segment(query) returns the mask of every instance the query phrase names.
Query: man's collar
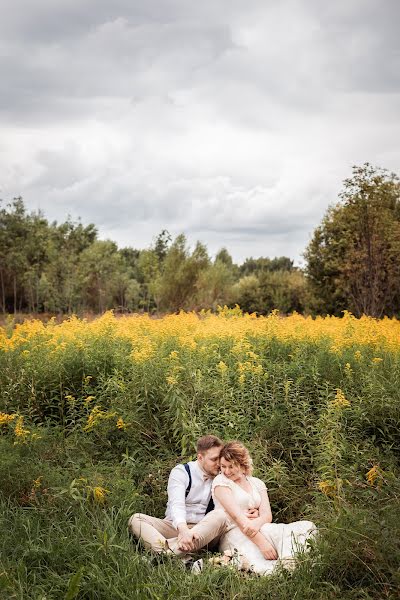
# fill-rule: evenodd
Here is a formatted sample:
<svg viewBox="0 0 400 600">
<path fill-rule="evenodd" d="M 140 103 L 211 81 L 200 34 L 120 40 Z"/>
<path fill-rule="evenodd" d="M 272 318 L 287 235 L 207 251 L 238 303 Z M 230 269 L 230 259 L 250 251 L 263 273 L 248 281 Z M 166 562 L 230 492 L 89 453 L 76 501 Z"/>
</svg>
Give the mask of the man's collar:
<svg viewBox="0 0 400 600">
<path fill-rule="evenodd" d="M 201 466 L 198 460 L 197 460 L 193 462 L 197 467 L 198 468 L 203 480 L 204 481 L 213 480 L 214 478 L 213 476 L 205 472 Z"/>
</svg>

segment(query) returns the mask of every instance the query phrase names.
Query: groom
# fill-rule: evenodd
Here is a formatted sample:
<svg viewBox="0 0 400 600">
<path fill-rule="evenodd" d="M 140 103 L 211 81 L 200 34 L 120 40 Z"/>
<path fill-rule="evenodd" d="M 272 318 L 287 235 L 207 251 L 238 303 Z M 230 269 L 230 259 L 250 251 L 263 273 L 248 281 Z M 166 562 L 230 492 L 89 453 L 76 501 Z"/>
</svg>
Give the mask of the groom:
<svg viewBox="0 0 400 600">
<path fill-rule="evenodd" d="M 137 513 L 130 517 L 128 524 L 130 530 L 136 538 L 142 540 L 146 548 L 158 553 L 164 552 L 176 554 L 182 554 L 196 551 L 207 546 L 215 546 L 227 527 L 227 517 L 224 511 L 220 509 L 215 510 L 211 496 L 211 488 L 214 477 L 219 473 L 220 461 L 220 453 L 224 442 L 212 435 L 207 435 L 200 438 L 197 442 L 197 460 L 178 465 L 172 469 L 168 482 L 168 500 L 165 518 L 161 519 L 143 514 Z"/>
</svg>

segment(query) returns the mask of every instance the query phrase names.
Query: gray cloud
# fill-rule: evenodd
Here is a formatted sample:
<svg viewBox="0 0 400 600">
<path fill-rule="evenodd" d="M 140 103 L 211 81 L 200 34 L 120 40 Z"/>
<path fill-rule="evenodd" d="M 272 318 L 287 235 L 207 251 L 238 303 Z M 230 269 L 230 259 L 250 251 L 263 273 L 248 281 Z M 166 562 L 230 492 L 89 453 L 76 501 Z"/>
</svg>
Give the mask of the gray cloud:
<svg viewBox="0 0 400 600">
<path fill-rule="evenodd" d="M 50 219 L 63 220 L 69 214 L 97 224 L 102 235 L 123 244 L 146 246 L 164 226 L 174 234 L 185 231 L 193 244 L 197 236 L 214 252 L 224 244 L 239 261 L 246 256 L 288 254 L 297 260 L 328 205 L 336 199 L 342 180 L 350 174 L 351 165 L 368 161 L 398 171 L 400 154 L 397 143 L 400 131 L 398 118 L 400 65 L 397 29 L 400 7 L 397 1 L 358 0 L 323 3 L 312 0 L 278 2 L 226 0 L 199 3 L 188 0 L 109 1 L 22 0 L 6 4 L 5 17 L 0 24 L 0 196 L 6 199 L 22 193 L 29 208 L 41 208 Z"/>
</svg>

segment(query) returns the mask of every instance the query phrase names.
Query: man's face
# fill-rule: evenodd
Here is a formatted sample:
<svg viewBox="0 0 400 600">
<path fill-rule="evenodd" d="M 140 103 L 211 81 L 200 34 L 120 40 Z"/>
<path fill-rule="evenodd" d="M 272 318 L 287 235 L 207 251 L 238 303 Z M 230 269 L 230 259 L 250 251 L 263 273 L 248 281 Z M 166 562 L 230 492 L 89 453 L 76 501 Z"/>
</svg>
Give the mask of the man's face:
<svg viewBox="0 0 400 600">
<path fill-rule="evenodd" d="M 205 473 L 213 477 L 219 473 L 220 461 L 220 454 L 223 447 L 214 447 L 207 450 L 202 453 L 198 453 L 197 458 L 199 462 L 201 467 Z"/>
</svg>

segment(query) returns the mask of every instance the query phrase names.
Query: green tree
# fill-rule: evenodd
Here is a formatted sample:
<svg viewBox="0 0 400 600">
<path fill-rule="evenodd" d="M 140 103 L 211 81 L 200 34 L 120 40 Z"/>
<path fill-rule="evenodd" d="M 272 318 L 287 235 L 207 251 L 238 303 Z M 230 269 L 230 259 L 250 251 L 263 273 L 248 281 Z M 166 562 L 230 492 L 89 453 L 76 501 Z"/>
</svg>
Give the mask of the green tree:
<svg viewBox="0 0 400 600">
<path fill-rule="evenodd" d="M 42 305 L 46 311 L 66 313 L 76 312 L 80 309 L 85 308 L 82 297 L 81 281 L 78 267 L 81 254 L 95 242 L 97 235 L 96 227 L 92 224 L 85 226 L 68 218 L 65 223 L 58 225 L 54 222 L 50 227 L 47 250 L 48 261 L 40 282 L 40 293 Z"/>
<path fill-rule="evenodd" d="M 358 316 L 365 314 L 377 317 L 396 314 L 400 311 L 400 185 L 396 175 L 366 163 L 360 167 L 353 167 L 353 176 L 344 181 L 344 189 L 340 195 L 341 199 L 337 204 L 329 208 L 321 224 L 316 230 L 305 254 L 309 284 L 314 297 L 314 308 L 320 312 L 338 313 L 344 309 L 348 309 Z"/>
<path fill-rule="evenodd" d="M 41 213 L 27 214 L 22 198 L 15 198 L 10 204 L 0 210 L 0 271 L 1 305 L 3 313 L 12 308 L 14 313 L 27 307 L 32 311 L 37 311 L 39 307 L 39 285 L 40 277 L 47 260 L 46 251 L 48 232 L 48 223 Z"/>
<path fill-rule="evenodd" d="M 234 281 L 234 272 L 232 267 L 223 260 L 217 259 L 215 262 L 199 272 L 196 284 L 195 305 L 195 309 L 209 309 L 216 310 L 218 305 L 228 305 L 232 303 L 232 288 Z"/>
<path fill-rule="evenodd" d="M 181 309 L 189 309 L 194 308 L 196 301 L 197 285 L 201 272 L 207 269 L 210 264 L 210 260 L 208 256 L 206 247 L 198 241 L 192 253 L 188 250 L 185 236 L 182 234 L 177 237 L 169 248 L 163 264 L 163 270 L 158 279 L 157 285 L 159 301 L 159 309 L 169 311 L 177 311 Z"/>
<path fill-rule="evenodd" d="M 283 257 L 276 257 L 272 259 L 265 257 L 261 257 L 255 259 L 251 257 L 246 259 L 242 265 L 240 265 L 239 270 L 241 277 L 262 272 L 285 271 L 291 271 L 293 268 L 293 260 L 287 257 L 281 256 Z"/>
<path fill-rule="evenodd" d="M 106 309 L 113 308 L 121 302 L 122 294 L 126 293 L 130 281 L 125 277 L 126 271 L 126 266 L 116 244 L 109 240 L 103 241 L 97 240 L 90 246 L 81 253 L 79 263 L 79 272 L 81 280 L 83 298 L 86 306 L 95 312 L 104 312 Z"/>
<path fill-rule="evenodd" d="M 305 311 L 307 294 L 304 273 L 297 269 L 290 271 L 266 271 L 262 272 L 257 275 L 253 274 L 245 276 L 238 281 L 233 288 L 234 300 L 243 310 L 250 313 L 255 312 L 259 314 L 267 314 L 276 309 L 285 314 L 288 314 L 294 311 L 301 312 Z"/>
</svg>

